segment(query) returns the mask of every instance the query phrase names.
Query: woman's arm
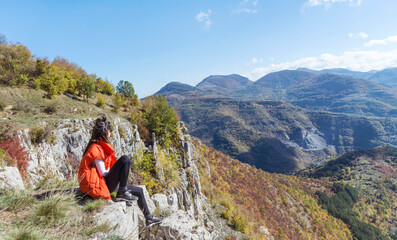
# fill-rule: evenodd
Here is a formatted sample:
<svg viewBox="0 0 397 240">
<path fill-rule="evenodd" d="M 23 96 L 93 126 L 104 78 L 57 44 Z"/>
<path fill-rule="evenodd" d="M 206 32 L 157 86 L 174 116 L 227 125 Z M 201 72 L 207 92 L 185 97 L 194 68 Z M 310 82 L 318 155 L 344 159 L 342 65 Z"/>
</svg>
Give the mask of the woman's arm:
<svg viewBox="0 0 397 240">
<path fill-rule="evenodd" d="M 96 159 L 95 162 L 96 167 L 99 173 L 104 177 L 106 176 L 108 172 L 105 168 L 105 165 L 103 160 L 101 159 Z"/>
</svg>

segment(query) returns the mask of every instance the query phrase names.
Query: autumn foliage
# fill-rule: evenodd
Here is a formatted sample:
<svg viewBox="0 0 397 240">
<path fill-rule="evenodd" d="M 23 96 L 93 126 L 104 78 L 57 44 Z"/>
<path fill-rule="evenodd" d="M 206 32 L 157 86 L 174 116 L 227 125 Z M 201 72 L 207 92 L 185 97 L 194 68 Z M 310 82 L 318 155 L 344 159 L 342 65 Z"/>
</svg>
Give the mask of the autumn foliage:
<svg viewBox="0 0 397 240">
<path fill-rule="evenodd" d="M 17 136 L 13 136 L 8 139 L 0 141 L 0 149 L 4 150 L 5 154 L 5 155 L 3 160 L 7 166 L 13 166 L 17 167 L 23 179 L 27 178 L 26 177 L 27 172 L 27 168 L 29 165 L 28 161 L 29 163 L 30 158 L 28 152 L 22 146 L 18 137 Z"/>
<path fill-rule="evenodd" d="M 328 189 L 328 183 L 318 180 L 302 179 L 292 176 L 265 172 L 252 166 L 234 160 L 218 151 L 196 142 L 197 148 L 200 154 L 199 169 L 203 193 L 212 201 L 224 206 L 226 210 L 220 213 L 235 229 L 246 233 L 253 239 L 267 239 L 265 233 L 260 231 L 260 226 L 265 226 L 276 239 L 352 239 L 352 235 L 347 227 L 342 221 L 331 216 L 317 204 L 315 191 Z"/>
</svg>

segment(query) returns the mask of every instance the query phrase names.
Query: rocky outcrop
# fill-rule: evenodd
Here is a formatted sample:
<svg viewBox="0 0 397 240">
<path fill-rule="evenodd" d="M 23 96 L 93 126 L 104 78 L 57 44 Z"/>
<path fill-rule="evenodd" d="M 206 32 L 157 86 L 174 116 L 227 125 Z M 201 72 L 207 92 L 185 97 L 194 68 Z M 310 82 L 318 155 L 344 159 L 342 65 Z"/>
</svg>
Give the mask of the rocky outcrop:
<svg viewBox="0 0 397 240">
<path fill-rule="evenodd" d="M 182 122 L 179 127 L 181 149 L 175 149 L 170 151 L 181 152 L 179 168 L 180 181 L 177 186 L 167 190 L 166 194 L 154 194 L 151 198 L 143 185 L 145 196 L 149 209 L 153 213 L 167 215 L 163 223 L 146 227 L 144 215 L 135 203 L 128 207 L 123 203 L 114 203 L 107 206 L 99 213 L 95 217 L 97 225 L 108 224 L 111 229 L 110 233 L 126 239 L 138 239 L 139 234 L 141 239 L 216 239 L 220 236 L 204 211 L 202 206 L 206 204 L 206 198 L 201 192 L 200 179 L 196 163 L 199 157 L 186 128 Z M 67 180 L 74 179 L 82 156 L 91 134 L 93 119 L 72 119 L 70 120 L 63 120 L 52 129 L 53 137 L 52 141 L 44 141 L 38 144 L 33 144 L 29 128 L 18 132 L 18 136 L 29 154 L 31 159 L 28 169 L 28 186 L 33 187 L 44 179 L 52 179 Z M 114 147 L 116 156 L 127 155 L 131 157 L 142 156 L 144 151 L 153 151 L 154 160 L 158 161 L 158 151 L 156 139 L 153 146 L 146 148 L 144 143 L 140 138 L 137 126 L 116 117 L 112 121 L 112 132 L 111 143 Z M 95 239 L 105 239 L 107 234 L 98 234 Z M 47 124 L 43 122 L 40 126 L 44 129 L 48 128 Z"/>
<path fill-rule="evenodd" d="M 131 206 L 127 206 L 125 202 L 117 202 L 109 205 L 105 207 L 102 211 L 93 216 L 97 226 L 105 224 L 111 229 L 109 233 L 120 237 L 126 239 L 139 239 L 139 223 L 138 214 L 140 211 L 138 206 L 136 202 L 132 203 Z M 98 239 L 107 239 L 106 234 L 100 233 Z"/>
<path fill-rule="evenodd" d="M 178 239 L 200 240 L 209 239 L 216 239 L 216 235 L 215 231 L 213 236 L 207 229 L 194 219 L 183 211 L 179 210 L 163 220 L 162 224 L 155 225 L 155 224 L 145 228 L 141 235 L 141 239 L 175 240 Z"/>
<path fill-rule="evenodd" d="M 25 188 L 19 170 L 15 167 L 3 167 L 5 168 L 0 168 L 0 189 L 12 190 L 24 190 Z"/>
<path fill-rule="evenodd" d="M 18 136 L 22 141 L 22 145 L 28 150 L 31 160 L 29 163 L 28 172 L 29 185 L 33 187 L 37 185 L 42 180 L 46 178 L 57 178 L 61 180 L 73 179 L 91 134 L 92 119 L 66 119 L 57 124 L 52 131 L 53 138 L 52 142 L 45 141 L 36 145 L 32 143 L 29 128 L 18 132 Z M 113 128 L 111 142 L 114 147 L 116 156 L 120 156 L 125 155 L 132 156 L 138 152 L 143 151 L 144 147 L 144 143 L 140 139 L 137 127 L 126 121 L 123 121 L 119 118 L 115 118 L 112 122 Z M 41 125 L 42 129 L 48 127 L 44 121 Z"/>
</svg>

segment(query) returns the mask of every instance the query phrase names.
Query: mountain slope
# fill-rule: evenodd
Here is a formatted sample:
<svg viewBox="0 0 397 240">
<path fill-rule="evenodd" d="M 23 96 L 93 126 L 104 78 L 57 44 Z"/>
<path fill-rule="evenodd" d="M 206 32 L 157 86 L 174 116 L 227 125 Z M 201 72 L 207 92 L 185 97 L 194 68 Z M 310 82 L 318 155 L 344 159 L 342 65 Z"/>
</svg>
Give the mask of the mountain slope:
<svg viewBox="0 0 397 240">
<path fill-rule="evenodd" d="M 391 69 L 386 69 L 378 72 L 372 75 L 369 79 L 370 80 L 375 82 L 381 84 L 395 88 L 397 88 L 397 68 L 389 68 Z"/>
<path fill-rule="evenodd" d="M 370 71 L 366 72 L 354 71 L 346 69 L 340 68 L 327 69 L 319 70 L 314 70 L 306 68 L 299 68 L 296 70 L 303 71 L 319 74 L 326 73 L 341 75 L 349 77 L 367 80 L 375 73 L 378 71 Z"/>
<path fill-rule="evenodd" d="M 384 231 L 394 233 L 397 229 L 397 216 L 396 212 L 397 206 L 397 179 L 397 149 L 390 147 L 378 147 L 373 149 L 356 151 L 347 153 L 336 159 L 302 172 L 298 175 L 327 180 L 348 182 L 358 190 L 362 199 L 354 206 L 354 210 L 358 213 L 361 220 L 368 223 L 372 223 L 379 227 Z"/>
</svg>

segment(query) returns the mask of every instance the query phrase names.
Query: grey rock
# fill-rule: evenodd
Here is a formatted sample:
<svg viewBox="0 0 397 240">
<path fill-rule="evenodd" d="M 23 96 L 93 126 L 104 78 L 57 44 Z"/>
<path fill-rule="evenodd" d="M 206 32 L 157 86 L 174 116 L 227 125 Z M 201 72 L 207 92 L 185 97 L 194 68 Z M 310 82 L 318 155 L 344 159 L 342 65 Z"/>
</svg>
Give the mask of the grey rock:
<svg viewBox="0 0 397 240">
<path fill-rule="evenodd" d="M 137 203 L 133 203 L 132 206 L 127 207 L 126 202 L 117 202 L 109 205 L 104 208 L 101 212 L 97 213 L 94 217 L 97 225 L 108 224 L 111 229 L 111 233 L 126 239 L 139 239 L 139 221 L 138 216 L 139 208 L 137 207 Z"/>
<path fill-rule="evenodd" d="M 169 240 L 184 239 L 189 240 L 214 239 L 210 232 L 207 230 L 198 222 L 185 212 L 181 210 L 179 210 L 170 216 L 163 220 L 160 224 L 148 226 L 141 234 L 141 239 L 165 239 Z"/>
<path fill-rule="evenodd" d="M 265 235 L 269 238 L 267 239 L 274 240 L 274 237 L 273 237 L 265 226 L 261 226 L 260 229 L 261 232 L 265 233 Z"/>
<path fill-rule="evenodd" d="M 169 206 L 167 196 L 163 194 L 153 194 L 151 198 L 153 201 L 156 207 L 161 210 L 165 210 L 169 209 Z"/>
<path fill-rule="evenodd" d="M 18 190 L 23 190 L 25 189 L 23 181 L 19 171 L 16 167 L 3 167 L 5 168 L 0 168 L 0 189 L 13 190 L 11 189 Z"/>
</svg>

